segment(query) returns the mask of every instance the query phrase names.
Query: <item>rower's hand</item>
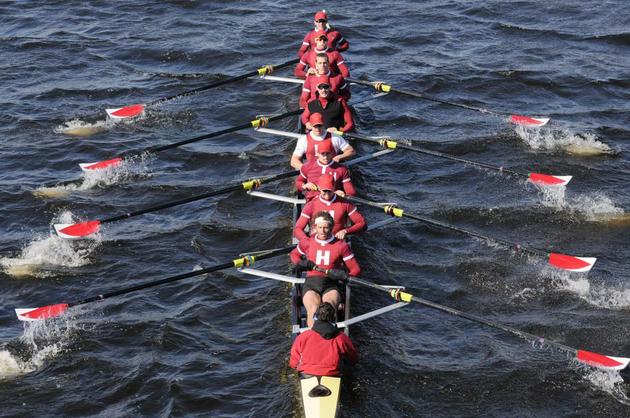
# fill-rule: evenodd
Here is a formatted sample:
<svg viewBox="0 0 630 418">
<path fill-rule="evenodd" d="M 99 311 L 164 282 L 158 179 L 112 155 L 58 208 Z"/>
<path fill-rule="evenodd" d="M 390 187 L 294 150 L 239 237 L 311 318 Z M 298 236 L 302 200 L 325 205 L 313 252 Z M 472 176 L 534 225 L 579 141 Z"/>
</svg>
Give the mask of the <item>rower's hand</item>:
<svg viewBox="0 0 630 418">
<path fill-rule="evenodd" d="M 346 195 L 346 193 L 342 190 L 336 190 L 335 193 L 337 195 L 340 197 L 344 198 Z"/>
<path fill-rule="evenodd" d="M 306 270 L 310 271 L 311 269 L 312 271 L 315 266 L 315 265 L 312 261 L 302 258 L 304 259 L 300 259 L 300 260 L 296 265 L 299 269 Z"/>
<path fill-rule="evenodd" d="M 340 240 L 344 240 L 347 234 L 347 230 L 345 229 L 341 229 L 343 230 L 338 231 L 335 235 L 336 238 Z"/>
<path fill-rule="evenodd" d="M 318 189 L 316 185 L 313 183 L 309 182 L 305 184 L 304 183 L 303 190 L 317 191 Z"/>
<path fill-rule="evenodd" d="M 337 134 L 335 135 L 340 136 L 340 132 L 341 134 L 343 133 L 336 128 L 334 127 L 330 127 L 325 130 L 333 134 Z"/>
<path fill-rule="evenodd" d="M 308 121 L 305 125 L 306 130 L 310 131 L 311 129 L 312 131 L 312 124 L 309 122 Z"/>
<path fill-rule="evenodd" d="M 309 68 L 306 73 L 308 75 L 316 75 L 316 71 L 315 68 Z"/>
<path fill-rule="evenodd" d="M 342 155 L 338 155 L 334 157 L 333 156 L 332 160 L 338 163 L 340 163 L 343 158 Z"/>
<path fill-rule="evenodd" d="M 347 281 L 348 280 L 348 276 L 345 270 L 339 269 L 330 269 L 326 271 L 325 276 L 333 280 L 343 281 Z"/>
</svg>

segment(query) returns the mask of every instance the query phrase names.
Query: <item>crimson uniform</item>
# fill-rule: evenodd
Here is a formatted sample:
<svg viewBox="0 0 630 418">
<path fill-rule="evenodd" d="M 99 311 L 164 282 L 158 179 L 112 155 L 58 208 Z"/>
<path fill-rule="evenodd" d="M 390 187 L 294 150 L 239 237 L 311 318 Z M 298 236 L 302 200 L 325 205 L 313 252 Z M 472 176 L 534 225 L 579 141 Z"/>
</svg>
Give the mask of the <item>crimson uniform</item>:
<svg viewBox="0 0 630 418">
<path fill-rule="evenodd" d="M 307 33 L 299 50 L 298 55 L 300 58 L 310 49 L 314 49 L 316 46 L 316 38 L 323 33 L 327 36 L 327 46 L 330 51 L 346 51 L 349 47 L 349 43 L 344 38 L 339 31 L 331 29 L 327 29 L 323 31 L 319 31 L 313 30 Z"/>
<path fill-rule="evenodd" d="M 300 157 L 305 157 L 307 162 L 316 160 L 316 153 L 318 153 L 318 146 L 324 141 L 331 141 L 334 149 L 337 153 L 342 152 L 350 145 L 346 140 L 336 135 L 332 135 L 330 132 L 326 132 L 324 136 L 318 136 L 310 132 L 298 138 L 293 155 Z"/>
<path fill-rule="evenodd" d="M 326 53 L 332 72 L 339 73 L 344 77 L 349 77 L 349 71 L 341 54 L 337 51 L 331 51 L 312 49 L 302 56 L 294 71 L 294 76 L 301 78 L 306 78 L 306 67 L 315 68 L 315 61 L 317 53 Z"/>
<path fill-rule="evenodd" d="M 311 375 L 320 376 L 339 376 L 341 373 L 341 360 L 346 358 L 352 366 L 358 362 L 358 354 L 356 349 L 348 336 L 339 330 L 335 325 L 322 321 L 315 321 L 313 328 L 302 333 L 297 337 L 291 349 L 290 362 L 290 367 L 296 369 L 300 372 Z"/>
<path fill-rule="evenodd" d="M 303 164 L 295 183 L 297 190 L 302 191 L 304 184 L 309 183 L 317 184 L 319 177 L 324 174 L 330 175 L 334 179 L 335 185 L 335 190 L 343 190 L 347 195 L 354 196 L 356 192 L 351 180 L 349 170 L 345 165 L 332 161 L 325 166 L 316 159 L 307 162 Z M 318 196 L 320 192 L 310 190 L 305 192 L 305 196 L 308 201 Z"/>
<path fill-rule="evenodd" d="M 336 93 L 347 101 L 350 100 L 351 95 L 349 86 L 341 74 L 329 71 L 326 75 L 328 76 L 331 90 Z M 306 108 L 308 101 L 316 98 L 318 75 L 308 75 L 304 82 L 302 92 L 299 101 L 299 106 L 302 108 Z"/>
<path fill-rule="evenodd" d="M 311 199 L 304 207 L 296 223 L 293 234 L 300 242 L 309 238 L 304 230 L 308 224 L 312 219 L 313 215 L 321 211 L 326 211 L 334 218 L 334 224 L 332 234 L 334 235 L 345 227 L 347 235 L 361 232 L 365 230 L 367 225 L 364 217 L 360 214 L 355 205 L 335 195 L 331 201 L 324 200 L 320 194 L 319 198 Z M 349 220 L 352 222 L 352 225 L 346 228 Z M 315 232 L 312 227 L 311 236 Z"/>
<path fill-rule="evenodd" d="M 334 127 L 342 132 L 351 132 L 354 128 L 354 124 L 351 111 L 345 99 L 330 91 L 328 98 L 318 97 L 309 101 L 301 117 L 302 123 L 305 125 L 312 113 L 319 113 L 323 115 L 324 123 L 324 129 L 330 127 Z"/>
</svg>

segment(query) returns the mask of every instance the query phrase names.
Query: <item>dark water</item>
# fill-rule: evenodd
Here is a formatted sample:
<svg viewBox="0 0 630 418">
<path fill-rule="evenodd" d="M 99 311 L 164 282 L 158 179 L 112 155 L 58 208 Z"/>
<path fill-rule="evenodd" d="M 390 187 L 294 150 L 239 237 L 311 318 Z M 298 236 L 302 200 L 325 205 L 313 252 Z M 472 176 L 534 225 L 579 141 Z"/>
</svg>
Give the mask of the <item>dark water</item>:
<svg viewBox="0 0 630 418">
<path fill-rule="evenodd" d="M 53 196 L 36 193 L 41 184 L 78 177 L 78 163 L 108 159 L 123 152 L 172 142 L 244 123 L 258 116 L 296 108 L 296 87 L 280 83 L 245 81 L 152 108 L 144 119 L 132 125 L 105 126 L 103 109 L 165 96 L 294 57 L 315 9 L 287 1 L 255 2 L 30 2 L 0 2 L 0 135 L 3 143 L 0 162 L 1 233 L 0 416 L 299 416 L 296 376 L 288 369 L 289 331 L 288 287 L 230 270 L 88 305 L 57 321 L 23 327 L 12 310 L 74 300 L 236 258 L 239 252 L 286 246 L 290 236 L 290 207 L 236 193 L 108 225 L 96 241 L 68 243 L 53 236 L 52 223 L 101 218 L 209 190 L 242 178 L 285 171 L 293 146 L 292 140 L 246 131 L 182 147 L 137 162 L 103 178 L 89 179 L 77 190 L 60 190 Z M 565 192 L 544 193 L 521 181 L 464 165 L 400 151 L 356 167 L 353 174 L 364 197 L 399 202 L 402 207 L 482 233 L 536 247 L 600 258 L 590 274 L 567 274 L 479 241 L 404 221 L 356 239 L 353 246 L 368 279 L 403 284 L 420 296 L 573 346 L 619 356 L 630 355 L 627 210 L 630 206 L 628 157 L 630 24 L 625 2 L 372 2 L 348 2 L 329 6 L 333 22 L 351 42 L 346 56 L 352 75 L 384 80 L 398 86 L 493 110 L 552 117 L 548 127 L 525 131 L 493 116 L 394 95 L 356 106 L 361 133 L 416 139 L 421 146 L 518 170 L 574 175 Z M 583 369 L 560 354 L 446 314 L 410 306 L 354 327 L 352 333 L 362 358 L 344 387 L 342 416 L 628 416 L 626 390 L 618 375 Z M 390 303 L 383 295 L 357 287 L 353 304 L 357 314 Z M 64 128 L 88 125 L 104 131 L 84 138 L 63 135 Z M 289 263 L 284 257 L 259 264 L 262 269 L 285 273 Z M 263 189 L 288 194 L 290 181 Z M 383 214 L 364 208 L 368 221 L 382 220 Z M 272 127 L 292 130 L 296 120 L 287 120 Z M 360 154 L 375 149 L 369 144 L 356 144 Z M 355 97 L 367 96 L 366 88 L 354 86 Z"/>
</svg>

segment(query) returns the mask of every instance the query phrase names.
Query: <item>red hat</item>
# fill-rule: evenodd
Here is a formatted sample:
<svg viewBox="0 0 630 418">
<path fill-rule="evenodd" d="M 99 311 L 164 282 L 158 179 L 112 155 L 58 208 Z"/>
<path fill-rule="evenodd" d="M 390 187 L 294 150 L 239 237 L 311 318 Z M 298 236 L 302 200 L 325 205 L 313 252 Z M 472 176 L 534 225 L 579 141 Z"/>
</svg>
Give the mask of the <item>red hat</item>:
<svg viewBox="0 0 630 418">
<path fill-rule="evenodd" d="M 317 153 L 321 154 L 324 153 L 333 153 L 335 152 L 334 147 L 331 140 L 326 139 L 317 144 L 316 147 Z"/>
<path fill-rule="evenodd" d="M 309 118 L 309 123 L 312 125 L 322 125 L 324 124 L 323 117 L 321 113 L 312 113 Z"/>
<path fill-rule="evenodd" d="M 330 88 L 330 79 L 328 75 L 317 75 L 315 79 L 315 84 L 314 84 L 316 87 L 322 84 L 325 84 L 329 86 Z"/>
<path fill-rule="evenodd" d="M 328 39 L 327 35 L 326 33 L 322 31 L 320 34 L 315 34 L 317 35 L 313 38 L 316 40 L 322 38 L 326 39 L 327 41 Z"/>
<path fill-rule="evenodd" d="M 335 190 L 334 180 L 333 177 L 327 174 L 324 174 L 319 177 L 318 182 L 318 187 L 320 191 L 328 190 L 333 191 Z"/>
<path fill-rule="evenodd" d="M 328 20 L 328 17 L 325 11 L 319 11 L 315 13 L 314 20 L 316 21 L 322 19 Z"/>
</svg>

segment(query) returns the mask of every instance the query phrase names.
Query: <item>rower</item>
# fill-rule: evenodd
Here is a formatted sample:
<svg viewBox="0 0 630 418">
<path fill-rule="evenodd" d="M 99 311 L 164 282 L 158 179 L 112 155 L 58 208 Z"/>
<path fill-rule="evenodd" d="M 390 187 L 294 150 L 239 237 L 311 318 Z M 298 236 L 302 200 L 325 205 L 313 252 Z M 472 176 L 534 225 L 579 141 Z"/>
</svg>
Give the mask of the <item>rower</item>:
<svg viewBox="0 0 630 418">
<path fill-rule="evenodd" d="M 349 83 L 346 83 L 345 78 L 338 72 L 331 71 L 328 56 L 326 53 L 321 53 L 316 55 L 315 60 L 315 72 L 306 76 L 299 101 L 299 105 L 301 108 L 305 108 L 309 100 L 316 98 L 316 87 L 319 83 L 317 77 L 325 75 L 329 77 L 329 84 L 331 89 L 346 100 L 350 100 L 351 94 L 349 86 Z"/>
<path fill-rule="evenodd" d="M 349 169 L 344 165 L 333 160 L 334 150 L 331 141 L 327 140 L 318 145 L 318 151 L 316 159 L 305 163 L 300 167 L 300 172 L 295 181 L 296 189 L 305 195 L 307 202 L 319 196 L 318 187 L 319 178 L 324 175 L 330 175 L 333 179 L 333 190 L 339 190 L 348 195 L 353 196 L 357 193 L 351 180 Z"/>
<path fill-rule="evenodd" d="M 305 205 L 294 227 L 293 235 L 300 242 L 309 238 L 305 231 L 314 214 L 323 211 L 328 212 L 333 219 L 334 223 L 332 233 L 338 240 L 343 240 L 349 235 L 359 233 L 365 231 L 367 227 L 365 219 L 356 208 L 354 204 L 345 200 L 334 192 L 335 184 L 333 177 L 327 174 L 319 176 L 317 185 L 320 192 L 319 197 L 311 200 Z M 310 232 L 314 233 L 315 229 L 311 225 Z"/>
<path fill-rule="evenodd" d="M 315 160 L 318 149 L 320 144 L 325 141 L 331 141 L 335 152 L 333 159 L 335 162 L 339 162 L 352 156 L 355 155 L 355 150 L 345 139 L 330 132 L 324 132 L 323 126 L 324 120 L 321 113 L 311 113 L 309 120 L 312 130 L 308 133 L 301 136 L 298 140 L 290 161 L 290 165 L 294 168 L 299 170 L 302 166 L 302 158 L 306 157 L 306 162 Z"/>
<path fill-rule="evenodd" d="M 328 17 L 326 12 L 322 10 L 315 13 L 314 22 L 314 30 L 310 31 L 305 37 L 303 42 L 299 50 L 298 55 L 301 58 L 309 49 L 315 47 L 314 37 L 320 33 L 324 33 L 328 35 L 327 44 L 328 50 L 346 51 L 349 47 L 348 41 L 343 38 L 339 31 L 332 29 L 328 22 Z"/>
<path fill-rule="evenodd" d="M 316 98 L 309 101 L 307 106 L 302 114 L 301 119 L 307 130 L 313 129 L 308 119 L 312 113 L 321 113 L 323 117 L 324 129 L 332 133 L 337 131 L 344 132 L 349 132 L 355 129 L 352 114 L 346 100 L 341 97 L 330 89 L 329 77 L 323 76 L 318 77 L 317 91 Z"/>
<path fill-rule="evenodd" d="M 291 349 L 290 362 L 290 367 L 302 373 L 318 376 L 340 376 L 342 360 L 347 360 L 352 366 L 358 362 L 358 353 L 349 337 L 338 329 L 335 322 L 336 314 L 334 307 L 328 303 L 323 303 L 317 307 L 316 318 L 311 329 L 303 332 L 296 338 Z"/>
<path fill-rule="evenodd" d="M 329 212 L 317 212 L 314 219 L 315 235 L 299 243 L 291 253 L 291 260 L 298 269 L 307 271 L 306 279 L 302 289 L 302 301 L 307 313 L 307 324 L 310 328 L 313 324 L 313 316 L 318 306 L 323 302 L 327 302 L 331 304 L 336 312 L 341 301 L 342 292 L 338 280 L 343 280 L 349 276 L 359 276 L 361 271 L 360 267 L 353 254 L 348 243 L 343 240 L 338 240 L 332 233 L 334 222 Z M 348 268 L 348 273 L 343 269 L 344 265 Z"/>
<path fill-rule="evenodd" d="M 294 71 L 294 76 L 304 79 L 307 74 L 315 75 L 315 66 L 316 56 L 321 53 L 325 53 L 328 57 L 329 65 L 333 72 L 339 73 L 344 77 L 350 77 L 349 71 L 341 54 L 337 51 L 329 51 L 327 48 L 327 35 L 323 32 L 315 36 L 316 47 L 312 49 L 309 49 L 301 58 Z"/>
</svg>

